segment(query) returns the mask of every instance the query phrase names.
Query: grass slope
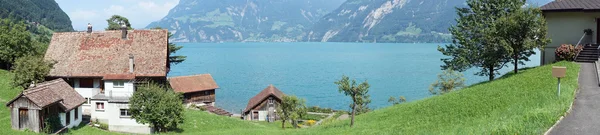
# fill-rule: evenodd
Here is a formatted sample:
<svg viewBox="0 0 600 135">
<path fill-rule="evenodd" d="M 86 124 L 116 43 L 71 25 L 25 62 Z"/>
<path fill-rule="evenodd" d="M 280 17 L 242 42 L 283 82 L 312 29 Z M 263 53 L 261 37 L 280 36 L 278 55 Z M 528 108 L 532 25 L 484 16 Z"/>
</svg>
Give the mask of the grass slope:
<svg viewBox="0 0 600 135">
<path fill-rule="evenodd" d="M 234 118 L 223 117 L 197 111 L 187 110 L 185 114 L 186 121 L 181 130 L 164 134 L 542 134 L 555 123 L 558 118 L 564 114 L 574 99 L 574 92 L 578 87 L 577 81 L 579 70 L 579 64 L 565 62 L 561 62 L 553 65 L 539 67 L 523 71 L 517 75 L 510 74 L 492 82 L 486 82 L 471 86 L 462 90 L 447 94 L 385 108 L 361 115 L 356 117 L 356 124 L 354 128 L 348 128 L 349 120 L 328 122 L 318 127 L 303 129 L 290 129 L 282 130 L 279 123 L 250 122 Z M 551 66 L 568 66 L 567 77 L 562 80 L 562 91 L 560 99 L 556 95 L 556 79 L 551 76 Z M 10 129 L 8 108 L 0 106 L 0 134 L 31 134 L 27 132 L 17 131 Z M 86 126 L 71 130 L 70 134 L 119 134 L 104 131 Z M 6 91 L 15 90 L 0 87 L 2 102 L 6 102 L 6 98 L 11 98 L 19 92 L 9 92 L 7 97 Z M 10 74 L 0 70 L 0 86 L 6 86 L 5 82 L 11 82 L 7 78 Z"/>
</svg>

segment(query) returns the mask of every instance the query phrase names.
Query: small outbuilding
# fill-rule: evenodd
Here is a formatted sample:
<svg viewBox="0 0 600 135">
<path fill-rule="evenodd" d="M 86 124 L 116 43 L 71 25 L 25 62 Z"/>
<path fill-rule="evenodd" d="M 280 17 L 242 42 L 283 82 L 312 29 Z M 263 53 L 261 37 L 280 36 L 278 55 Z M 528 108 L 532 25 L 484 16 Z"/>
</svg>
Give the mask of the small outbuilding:
<svg viewBox="0 0 600 135">
<path fill-rule="evenodd" d="M 213 78 L 210 74 L 202 74 L 198 75 L 186 76 L 168 78 L 169 83 L 175 92 L 179 92 L 184 94 L 184 103 L 188 104 L 189 103 L 214 106 L 216 100 L 215 95 L 215 90 L 219 88 L 219 87 Z"/>
<path fill-rule="evenodd" d="M 11 121 L 12 129 L 21 130 L 28 129 L 35 132 L 40 132 L 47 125 L 44 125 L 44 119 L 52 117 L 58 117 L 62 126 L 70 128 L 79 125 L 82 120 L 82 112 L 81 105 L 86 102 L 86 99 L 84 98 L 67 83 L 62 79 L 56 79 L 54 80 L 37 84 L 30 88 L 25 90 L 15 98 L 7 102 L 6 106 L 9 107 L 11 114 Z"/>
<path fill-rule="evenodd" d="M 268 87 L 263 90 L 255 96 L 250 99 L 246 107 L 242 113 L 242 119 L 246 120 L 265 121 L 273 122 L 279 118 L 276 113 L 276 109 L 280 104 L 285 93 L 282 92 L 273 85 L 269 85 Z"/>
</svg>

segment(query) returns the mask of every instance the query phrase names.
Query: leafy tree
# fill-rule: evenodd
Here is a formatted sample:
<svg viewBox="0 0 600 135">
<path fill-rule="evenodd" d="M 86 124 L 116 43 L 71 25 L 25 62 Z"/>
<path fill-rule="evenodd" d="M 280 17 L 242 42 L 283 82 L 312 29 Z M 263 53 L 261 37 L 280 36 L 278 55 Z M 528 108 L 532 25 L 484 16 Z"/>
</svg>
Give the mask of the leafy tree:
<svg viewBox="0 0 600 135">
<path fill-rule="evenodd" d="M 281 104 L 277 107 L 277 112 L 278 116 L 282 119 L 282 128 L 285 129 L 285 124 L 287 120 L 290 120 L 294 127 L 298 129 L 298 125 L 297 121 L 303 116 L 306 115 L 306 110 L 305 100 L 303 99 L 299 99 L 298 97 L 294 96 L 287 96 L 287 95 L 282 98 Z"/>
<path fill-rule="evenodd" d="M 511 49 L 505 46 L 502 38 L 498 33 L 504 30 L 495 24 L 497 20 L 501 19 L 502 17 L 520 9 L 524 4 L 524 0 L 467 0 L 468 8 L 457 8 L 457 13 L 459 17 L 457 20 L 457 24 L 449 29 L 452 35 L 452 44 L 437 48 L 443 54 L 451 57 L 441 59 L 446 65 L 442 65 L 442 69 L 452 69 L 462 72 L 473 67 L 482 69 L 475 75 L 488 76 L 490 81 L 493 80 L 498 73 L 497 71 L 506 66 L 510 61 L 510 55 Z"/>
<path fill-rule="evenodd" d="M 27 31 L 26 26 L 23 22 L 16 23 L 9 19 L 0 19 L 0 63 L 6 64 L 6 69 L 10 69 L 11 65 L 15 62 L 15 60 L 21 57 L 32 55 L 34 55 L 36 51 L 35 47 L 32 44 L 31 38 L 31 34 Z"/>
<path fill-rule="evenodd" d="M 524 65 L 524 61 L 530 61 L 529 57 L 536 53 L 535 52 L 534 49 L 538 48 L 542 48 L 546 46 L 550 41 L 547 37 L 547 31 L 546 22 L 539 8 L 533 8 L 529 7 L 527 8 L 518 8 L 509 14 L 504 16 L 500 18 L 496 22 L 496 28 L 499 28 L 498 32 L 500 39 L 500 43 L 505 43 L 512 57 L 512 62 L 514 65 L 514 72 L 518 74 L 518 64 Z"/>
<path fill-rule="evenodd" d="M 131 117 L 135 119 L 139 123 L 148 124 L 152 127 L 158 132 L 165 132 L 169 130 L 178 128 L 178 125 L 182 124 L 184 120 L 183 114 L 184 110 L 182 103 L 182 97 L 180 93 L 176 93 L 172 90 L 168 89 L 161 85 L 154 83 L 149 83 L 138 88 L 130 99 L 130 107 Z"/>
<path fill-rule="evenodd" d="M 405 97 L 404 96 L 400 96 L 397 100 L 395 97 L 391 96 L 390 97 L 388 100 L 388 102 L 393 104 L 394 105 L 395 105 L 406 102 L 407 101 Z"/>
<path fill-rule="evenodd" d="M 177 51 L 183 48 L 183 46 L 179 46 L 174 43 L 169 42 L 168 44 L 168 48 L 169 54 L 168 52 L 169 58 L 169 63 L 168 67 L 170 67 L 170 65 L 175 65 L 180 63 L 186 60 L 187 57 L 185 56 L 180 56 L 174 55 Z M 170 39 L 174 35 L 170 32 L 168 32 L 168 38 Z M 163 29 L 160 27 L 156 27 L 152 29 Z"/>
<path fill-rule="evenodd" d="M 440 74 L 438 74 L 438 80 L 432 84 L 429 88 L 430 93 L 435 95 L 438 94 L 444 94 L 465 86 L 464 84 L 465 80 L 463 76 L 460 72 L 456 72 L 450 69 L 446 70 L 445 70 Z"/>
<path fill-rule="evenodd" d="M 26 56 L 18 59 L 16 61 L 12 71 L 15 75 L 13 83 L 14 86 L 23 88 L 24 89 L 28 88 L 31 84 L 39 83 L 44 81 L 46 76 L 48 75 L 54 64 L 54 62 L 46 61 L 44 60 L 42 56 Z"/>
<path fill-rule="evenodd" d="M 352 127 L 354 124 L 354 118 L 357 112 L 357 110 L 360 110 L 360 112 L 365 112 L 369 110 L 367 106 L 367 104 L 371 102 L 370 101 L 368 93 L 370 86 L 367 81 L 364 82 L 358 85 L 355 79 L 351 80 L 347 76 L 343 76 L 341 80 L 336 81 L 335 84 L 338 85 L 338 90 L 339 92 L 351 97 L 353 103 L 351 105 L 352 112 L 351 115 L 351 122 L 350 126 Z"/>
<path fill-rule="evenodd" d="M 107 19 L 108 27 L 107 26 L 106 30 L 120 30 L 122 24 L 125 24 L 128 29 L 128 30 L 132 30 L 131 24 L 130 24 L 128 19 L 122 16 L 118 15 L 114 15 L 110 17 L 112 18 Z"/>
</svg>

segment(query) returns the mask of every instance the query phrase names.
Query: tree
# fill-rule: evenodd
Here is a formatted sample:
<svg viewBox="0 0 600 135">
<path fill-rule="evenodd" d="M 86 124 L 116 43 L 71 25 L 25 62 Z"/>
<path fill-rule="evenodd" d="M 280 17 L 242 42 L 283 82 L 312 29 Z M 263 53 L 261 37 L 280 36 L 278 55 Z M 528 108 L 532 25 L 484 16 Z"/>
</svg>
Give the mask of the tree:
<svg viewBox="0 0 600 135">
<path fill-rule="evenodd" d="M 506 66 L 510 61 L 510 54 L 511 50 L 505 46 L 505 42 L 499 34 L 503 29 L 496 25 L 496 21 L 509 14 L 519 9 L 525 4 L 524 0 L 467 0 L 468 8 L 457 8 L 457 13 L 459 17 L 457 20 L 457 24 L 449 29 L 452 35 L 452 44 L 437 48 L 443 54 L 451 57 L 440 59 L 445 63 L 441 69 L 451 69 L 462 72 L 473 67 L 482 69 L 475 75 L 488 76 L 490 81 L 493 80 L 498 73 L 497 71 Z"/>
<path fill-rule="evenodd" d="M 182 103 L 182 98 L 181 94 L 177 93 L 170 89 L 168 89 L 161 85 L 154 83 L 150 83 L 141 86 L 135 91 L 133 95 L 130 99 L 130 107 L 131 117 L 135 119 L 139 123 L 148 124 L 158 132 L 162 132 L 177 128 L 184 120 L 183 113 L 184 109 Z"/>
<path fill-rule="evenodd" d="M 120 30 L 122 25 L 125 24 L 128 30 L 132 30 L 131 24 L 130 24 L 128 19 L 122 16 L 118 15 L 114 15 L 110 17 L 112 18 L 107 19 L 108 27 L 104 30 Z"/>
<path fill-rule="evenodd" d="M 544 18 L 540 9 L 536 8 L 526 7 L 528 8 L 519 8 L 507 15 L 503 16 L 496 21 L 497 28 L 499 28 L 498 34 L 501 40 L 500 43 L 505 43 L 512 57 L 512 62 L 510 62 L 514 64 L 514 72 L 518 74 L 518 64 L 524 65 L 524 61 L 530 61 L 529 57 L 536 53 L 535 52 L 534 49 L 538 48 L 542 48 L 546 46 L 551 40 L 546 37 L 547 31 L 546 22 Z"/>
<path fill-rule="evenodd" d="M 368 93 L 370 86 L 367 81 L 364 82 L 360 84 L 357 84 L 356 80 L 354 79 L 350 81 L 349 77 L 348 77 L 344 75 L 341 80 L 336 81 L 335 84 L 338 85 L 338 90 L 339 92 L 351 97 L 353 103 L 351 105 L 352 112 L 351 115 L 351 122 L 350 126 L 353 127 L 354 123 L 354 118 L 358 109 L 362 110 L 360 111 L 369 110 L 366 104 L 370 103 L 370 101 Z"/>
<path fill-rule="evenodd" d="M 0 19 L 0 63 L 6 64 L 6 69 L 10 69 L 15 60 L 21 57 L 32 55 L 36 53 L 35 48 L 32 44 L 31 38 L 31 34 L 27 31 L 26 26 L 23 22 L 15 22 L 9 19 Z"/>
<path fill-rule="evenodd" d="M 54 62 L 49 61 L 45 61 L 42 56 L 26 56 L 20 58 L 16 60 L 15 65 L 11 68 L 13 68 L 12 71 L 15 75 L 13 83 L 14 86 L 19 87 L 25 89 L 32 85 L 33 84 L 39 83 L 45 81 L 45 77 L 48 75 L 54 64 Z"/>
<path fill-rule="evenodd" d="M 396 98 L 392 96 L 390 96 L 390 99 L 389 97 L 388 102 L 393 104 L 394 105 L 395 105 L 406 102 L 407 101 L 405 97 L 404 96 L 400 96 L 396 101 Z"/>
<path fill-rule="evenodd" d="M 290 120 L 294 127 L 298 129 L 298 125 L 297 121 L 304 115 L 306 115 L 306 108 L 305 101 L 304 99 L 300 99 L 295 96 L 288 96 L 286 95 L 282 97 L 282 99 L 281 103 L 277 108 L 277 112 L 278 116 L 282 119 L 282 128 L 285 129 L 285 124 L 287 120 Z"/>
<path fill-rule="evenodd" d="M 461 88 L 465 86 L 464 84 L 465 80 L 463 76 L 460 72 L 456 72 L 450 69 L 446 70 L 445 69 L 442 73 L 438 74 L 438 80 L 430 85 L 429 90 L 430 93 L 434 95 L 439 94 L 444 94 L 452 91 L 456 89 Z"/>
<path fill-rule="evenodd" d="M 168 67 L 170 67 L 170 65 L 175 65 L 180 63 L 186 60 L 187 57 L 185 56 L 178 56 L 174 54 L 179 50 L 183 48 L 183 46 L 179 46 L 173 43 L 169 42 L 168 45 L 168 50 L 169 60 Z M 171 32 L 168 32 L 168 37 L 169 39 L 174 35 Z M 156 27 L 152 29 L 163 29 L 160 27 Z"/>
</svg>

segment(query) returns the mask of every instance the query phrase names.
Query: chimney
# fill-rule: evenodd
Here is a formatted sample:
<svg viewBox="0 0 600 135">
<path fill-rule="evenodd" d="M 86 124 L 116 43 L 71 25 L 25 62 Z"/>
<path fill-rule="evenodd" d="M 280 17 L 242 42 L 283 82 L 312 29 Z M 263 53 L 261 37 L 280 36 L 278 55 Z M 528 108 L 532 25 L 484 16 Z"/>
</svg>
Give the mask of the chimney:
<svg viewBox="0 0 600 135">
<path fill-rule="evenodd" d="M 87 28 L 87 33 L 91 33 L 92 31 L 92 27 L 91 23 L 88 23 Z"/>
<path fill-rule="evenodd" d="M 134 56 L 135 55 L 131 54 L 129 56 L 129 71 L 130 73 L 134 73 Z"/>
<path fill-rule="evenodd" d="M 127 39 L 127 30 L 128 30 L 126 25 L 124 24 L 122 24 L 121 27 L 122 35 L 122 39 L 125 39 L 123 40 Z"/>
</svg>

